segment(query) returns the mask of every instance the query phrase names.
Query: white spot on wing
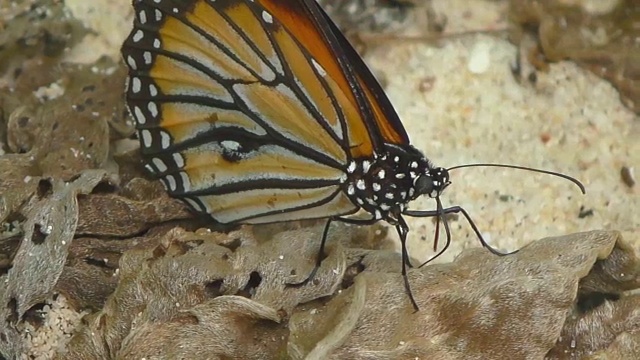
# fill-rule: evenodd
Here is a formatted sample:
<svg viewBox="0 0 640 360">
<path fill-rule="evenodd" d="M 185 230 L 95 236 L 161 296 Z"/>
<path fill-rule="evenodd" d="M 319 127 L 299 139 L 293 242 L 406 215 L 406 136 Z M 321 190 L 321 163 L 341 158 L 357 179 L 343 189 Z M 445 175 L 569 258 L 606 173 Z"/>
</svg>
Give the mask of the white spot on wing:
<svg viewBox="0 0 640 360">
<path fill-rule="evenodd" d="M 324 68 L 314 59 L 312 59 L 312 63 L 314 67 L 320 76 L 325 77 L 327 74 Z"/>
<path fill-rule="evenodd" d="M 144 35 L 143 31 L 139 29 L 134 33 L 134 34 L 132 38 L 133 41 L 137 43 L 138 42 L 143 39 Z"/>
<path fill-rule="evenodd" d="M 127 55 L 127 63 L 131 69 L 136 70 L 137 70 L 137 64 L 134 58 L 129 55 L 128 57 Z"/>
<path fill-rule="evenodd" d="M 152 146 L 152 136 L 149 130 L 143 129 L 145 130 L 141 130 L 140 135 L 141 135 L 142 143 L 144 147 L 148 147 Z"/>
<path fill-rule="evenodd" d="M 180 172 L 180 176 L 181 178 L 182 184 L 184 191 L 189 191 L 191 187 L 190 180 L 188 174 L 185 172 Z"/>
<path fill-rule="evenodd" d="M 139 78 L 135 77 L 132 80 L 132 92 L 136 94 L 140 92 L 141 88 L 141 81 Z"/>
<path fill-rule="evenodd" d="M 273 19 L 272 15 L 267 12 L 268 11 L 263 11 L 262 14 L 262 19 L 267 23 L 271 24 L 273 23 Z"/>
<path fill-rule="evenodd" d="M 135 106 L 134 109 L 134 116 L 138 123 L 138 124 L 142 124 L 141 125 L 146 123 L 146 118 L 143 113 L 141 109 L 137 106 Z"/>
<path fill-rule="evenodd" d="M 139 12 L 139 20 L 141 24 L 145 24 L 147 21 L 147 19 L 146 12 L 143 10 Z"/>
<path fill-rule="evenodd" d="M 158 113 L 157 105 L 153 102 L 149 102 L 147 107 L 151 114 L 153 118 L 157 117 Z"/>
<path fill-rule="evenodd" d="M 174 153 L 173 155 L 173 159 L 175 163 L 178 168 L 183 168 L 185 164 L 184 161 L 184 159 L 181 154 L 177 153 Z"/>
<path fill-rule="evenodd" d="M 220 143 L 224 148 L 230 151 L 237 151 L 241 149 L 241 144 L 235 141 L 229 140 L 225 140 Z"/>
<path fill-rule="evenodd" d="M 163 131 L 160 131 L 161 139 L 161 148 L 163 149 L 167 149 L 171 144 L 171 140 L 169 134 Z"/>
<path fill-rule="evenodd" d="M 145 63 L 146 64 L 148 65 L 152 63 L 152 56 L 150 52 L 149 51 L 145 51 L 143 54 L 143 56 Z"/>
<path fill-rule="evenodd" d="M 152 161 L 155 166 L 158 170 L 160 172 L 164 172 L 168 169 L 166 165 L 161 159 L 157 158 L 153 158 Z"/>
<path fill-rule="evenodd" d="M 167 186 L 170 191 L 174 191 L 177 189 L 177 185 L 175 177 L 173 175 L 169 175 L 165 177 L 166 183 L 167 181 Z"/>
</svg>

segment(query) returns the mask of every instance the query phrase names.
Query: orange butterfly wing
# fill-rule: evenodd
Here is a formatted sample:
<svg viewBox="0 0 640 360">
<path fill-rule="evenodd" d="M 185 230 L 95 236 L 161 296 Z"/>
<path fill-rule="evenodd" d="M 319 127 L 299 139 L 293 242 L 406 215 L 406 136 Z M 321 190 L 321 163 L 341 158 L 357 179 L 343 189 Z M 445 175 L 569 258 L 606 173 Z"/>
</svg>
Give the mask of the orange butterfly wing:
<svg viewBox="0 0 640 360">
<path fill-rule="evenodd" d="M 370 158 L 383 150 L 383 143 L 409 143 L 406 134 L 382 90 L 360 58 L 314 0 L 279 1 L 265 0 L 135 0 L 136 20 L 133 31 L 123 46 L 123 56 L 130 69 L 126 101 L 135 119 L 148 168 L 162 179 L 170 193 L 183 199 L 196 209 L 210 214 L 219 222 L 270 222 L 294 219 L 331 217 L 351 213 L 357 209 L 345 193 L 342 185 L 347 177 L 346 170 L 353 158 Z"/>
<path fill-rule="evenodd" d="M 373 115 L 380 135 L 386 142 L 399 145 L 404 144 L 406 145 L 410 143 L 408 136 L 396 112 L 381 86 L 362 59 L 337 27 L 326 14 L 320 9 L 326 21 L 327 26 L 331 29 L 339 44 L 341 49 L 357 73 L 358 80 L 373 111 Z"/>
<path fill-rule="evenodd" d="M 357 53 L 321 8 L 313 0 L 289 1 L 259 0 L 262 5 L 282 22 L 313 57 L 329 74 L 344 95 L 343 108 L 352 108 L 358 110 L 357 114 L 351 113 L 347 116 L 350 133 L 351 153 L 353 157 L 370 157 L 374 150 L 382 151 L 380 139 L 392 144 L 409 144 L 409 139 L 394 109 L 380 85 Z"/>
<path fill-rule="evenodd" d="M 137 123 L 143 155 L 151 172 L 159 176 L 171 194 L 181 198 L 198 211 L 209 213 L 216 220 L 223 223 L 238 222 L 255 223 L 307 218 L 320 218 L 351 213 L 357 209 L 342 189 L 349 157 L 348 132 L 357 133 L 357 125 L 348 129 L 345 116 L 355 116 L 356 110 L 339 104 L 349 104 L 335 82 L 314 62 L 287 29 L 257 4 L 249 1 L 204 1 L 140 0 L 134 2 L 136 21 L 132 32 L 123 46 L 123 57 L 130 69 L 127 92 L 127 104 Z"/>
</svg>

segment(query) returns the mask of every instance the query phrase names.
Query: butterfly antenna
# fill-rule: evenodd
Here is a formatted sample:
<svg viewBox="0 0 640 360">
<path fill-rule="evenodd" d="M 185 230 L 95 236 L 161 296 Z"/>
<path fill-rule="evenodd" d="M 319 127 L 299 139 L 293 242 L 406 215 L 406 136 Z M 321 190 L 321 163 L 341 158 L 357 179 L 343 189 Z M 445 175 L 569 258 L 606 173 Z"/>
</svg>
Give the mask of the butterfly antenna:
<svg viewBox="0 0 640 360">
<path fill-rule="evenodd" d="M 577 179 L 562 173 L 528 167 L 514 165 L 504 164 L 482 163 L 477 163 L 475 164 L 470 164 L 454 166 L 447 169 L 448 171 L 456 169 L 474 167 L 496 167 L 509 168 L 529 171 L 539 173 L 546 174 L 565 179 L 575 184 L 580 190 L 582 194 L 586 194 L 586 190 L 583 184 Z"/>
</svg>

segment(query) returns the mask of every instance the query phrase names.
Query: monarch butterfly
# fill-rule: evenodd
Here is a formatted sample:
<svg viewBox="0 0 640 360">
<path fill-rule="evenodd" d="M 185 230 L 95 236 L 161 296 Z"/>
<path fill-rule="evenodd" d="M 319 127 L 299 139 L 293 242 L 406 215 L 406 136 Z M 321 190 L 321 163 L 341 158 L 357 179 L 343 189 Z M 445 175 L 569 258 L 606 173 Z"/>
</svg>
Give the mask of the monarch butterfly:
<svg viewBox="0 0 640 360">
<path fill-rule="evenodd" d="M 403 216 L 441 217 L 445 213 L 462 212 L 484 245 L 488 246 L 465 211 L 459 207 L 443 208 L 438 196 L 450 183 L 448 170 L 434 165 L 419 151 L 410 144 L 408 135 L 385 93 L 363 61 L 315 0 L 134 0 L 135 17 L 134 28 L 123 45 L 122 54 L 129 71 L 126 93 L 127 105 L 135 120 L 147 169 L 159 177 L 171 195 L 181 199 L 197 212 L 209 214 L 216 222 L 231 224 L 254 224 L 306 219 L 328 218 L 315 268 L 305 282 L 313 277 L 320 264 L 329 225 L 334 220 L 367 225 L 382 220 L 396 227 L 402 245 L 402 275 L 411 304 L 417 309 L 406 275 L 406 266 L 410 265 L 406 248 L 408 228 Z M 407 210 L 407 204 L 423 194 L 436 199 L 437 211 Z M 356 212 L 367 214 L 365 218 L 348 217 Z M 448 225 L 443 221 L 449 242 Z"/>
</svg>

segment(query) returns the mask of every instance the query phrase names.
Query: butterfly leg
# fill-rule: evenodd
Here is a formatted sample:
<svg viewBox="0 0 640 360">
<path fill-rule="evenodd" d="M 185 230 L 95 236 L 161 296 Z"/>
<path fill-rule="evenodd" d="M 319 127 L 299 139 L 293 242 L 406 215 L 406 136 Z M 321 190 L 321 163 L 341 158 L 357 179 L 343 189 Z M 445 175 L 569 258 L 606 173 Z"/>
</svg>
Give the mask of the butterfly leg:
<svg viewBox="0 0 640 360">
<path fill-rule="evenodd" d="M 329 218 L 324 228 L 321 242 L 319 251 L 316 258 L 316 262 L 314 267 L 310 274 L 303 281 L 296 283 L 288 283 L 287 285 L 295 287 L 299 287 L 305 285 L 314 278 L 321 265 L 321 264 L 325 257 L 324 250 L 330 226 L 333 221 L 340 221 L 346 223 L 361 225 L 369 225 L 373 224 L 379 220 L 374 219 L 368 220 L 363 220 L 343 218 L 338 217 L 336 218 Z"/>
<path fill-rule="evenodd" d="M 395 227 L 400 238 L 401 244 L 402 269 L 401 273 L 404 281 L 404 286 L 413 307 L 415 311 L 420 310 L 413 296 L 407 276 L 407 267 L 413 268 L 410 262 L 406 245 L 407 236 L 409 227 L 401 216 L 398 219 L 398 223 Z M 361 225 L 370 225 L 375 223 L 379 220 L 375 219 L 365 220 L 342 218 L 336 219 L 346 223 Z"/>
<path fill-rule="evenodd" d="M 410 267 L 409 257 L 407 252 L 406 243 L 408 231 L 408 227 L 405 221 L 402 217 L 397 218 L 399 222 L 396 226 L 397 232 L 400 238 L 402 250 L 401 249 L 402 261 L 402 268 L 401 272 L 404 282 L 405 290 L 413 307 L 416 312 L 420 310 L 414 298 L 409 282 L 407 274 L 407 264 Z"/>
<path fill-rule="evenodd" d="M 363 226 L 361 225 L 372 225 L 380 221 L 377 219 L 356 219 L 342 218 L 338 218 L 334 220 L 337 220 L 345 223 L 357 225 Z M 406 264 L 411 268 L 415 267 L 411 264 L 411 263 L 408 256 L 408 252 L 404 246 L 402 251 L 406 252 L 407 260 Z"/>
<path fill-rule="evenodd" d="M 517 252 L 518 250 L 512 252 L 504 253 L 494 248 L 485 241 L 479 230 L 473 221 L 468 213 L 462 207 L 458 206 L 453 206 L 448 208 L 444 208 L 440 210 L 425 211 L 419 210 L 406 210 L 403 214 L 407 216 L 416 217 L 437 217 L 446 214 L 456 213 L 460 213 L 464 216 L 479 240 L 483 247 L 492 253 L 499 256 L 504 256 L 513 254 Z"/>
<path fill-rule="evenodd" d="M 325 245 L 328 235 L 329 228 L 331 223 L 334 219 L 333 218 L 329 218 L 326 223 L 323 232 L 320 247 L 316 258 L 316 262 L 313 269 L 307 277 L 302 282 L 294 283 L 288 283 L 287 285 L 295 287 L 299 287 L 303 286 L 312 280 L 313 280 L 325 257 L 324 250 Z"/>
</svg>

